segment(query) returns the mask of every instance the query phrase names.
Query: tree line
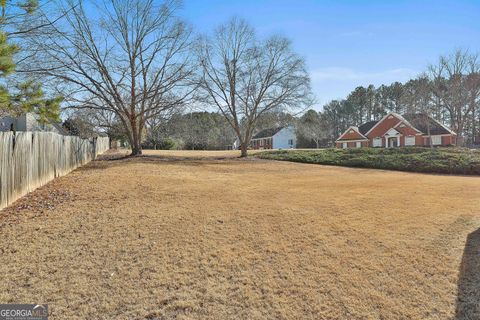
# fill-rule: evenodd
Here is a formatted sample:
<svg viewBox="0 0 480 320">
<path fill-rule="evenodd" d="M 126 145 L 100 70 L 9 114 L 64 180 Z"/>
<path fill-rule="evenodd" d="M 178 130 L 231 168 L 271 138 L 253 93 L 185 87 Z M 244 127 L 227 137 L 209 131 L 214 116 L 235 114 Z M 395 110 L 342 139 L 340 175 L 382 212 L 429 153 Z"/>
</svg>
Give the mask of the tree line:
<svg viewBox="0 0 480 320">
<path fill-rule="evenodd" d="M 217 112 L 210 112 L 203 111 L 199 112 L 192 112 L 175 114 L 160 123 L 150 124 L 142 144 L 142 147 L 150 149 L 176 149 L 199 150 L 223 150 L 230 146 L 236 138 L 235 133 L 229 124 L 221 114 Z"/>
<path fill-rule="evenodd" d="M 148 128 L 142 140 L 142 147 L 146 149 L 159 149 L 168 150 L 175 149 L 198 150 L 222 150 L 233 148 L 233 143 L 237 138 L 235 131 L 223 115 L 219 112 L 196 111 L 175 114 L 155 124 L 149 123 Z M 316 148 L 328 145 L 330 141 L 329 137 L 325 135 L 326 124 L 322 122 L 318 123 L 320 113 L 314 110 L 309 110 L 301 116 L 295 116 L 289 113 L 274 110 L 263 114 L 257 119 L 256 132 L 266 129 L 279 127 L 294 126 L 297 130 L 297 148 Z M 69 128 L 75 128 L 77 134 L 87 136 L 94 131 L 94 127 L 88 124 L 92 122 L 85 122 L 85 117 L 67 119 L 66 124 L 75 123 Z M 117 138 L 126 142 L 127 138 L 117 134 Z"/>
<path fill-rule="evenodd" d="M 478 145 L 480 141 L 480 61 L 478 55 L 470 53 L 465 50 L 458 50 L 451 54 L 440 57 L 437 63 L 429 65 L 426 71 L 416 78 L 403 83 L 396 82 L 389 85 L 358 87 L 354 90 L 343 100 L 334 100 L 326 104 L 323 109 L 322 115 L 331 126 L 332 137 L 337 137 L 351 125 L 357 126 L 365 122 L 373 120 L 379 120 L 389 112 L 395 112 L 399 114 L 420 113 L 426 114 L 448 126 L 458 134 L 457 144 L 462 145 Z"/>
<path fill-rule="evenodd" d="M 233 18 L 207 34 L 197 34 L 189 24 L 180 18 L 181 1 L 127 0 L 84 1 L 68 0 L 39 5 L 35 0 L 14 4 L 8 2 L 0 3 L 4 13 L 0 36 L 0 75 L 6 82 L 0 91 L 0 110 L 6 112 L 35 111 L 47 117 L 58 118 L 60 101 L 70 117 L 65 125 L 80 132 L 103 130 L 111 137 L 127 140 L 133 155 L 142 154 L 142 147 L 159 148 L 174 144 L 183 148 L 222 148 L 236 140 L 240 141 L 241 156 L 246 156 L 249 143 L 254 134 L 268 124 L 294 123 L 305 144 L 318 147 L 331 143 L 348 126 L 379 119 L 388 111 L 403 113 L 425 113 L 450 126 L 459 134 L 458 144 L 478 144 L 480 127 L 479 106 L 480 86 L 477 56 L 466 51 L 458 51 L 451 55 L 442 57 L 417 78 L 407 82 L 380 86 L 358 87 L 343 100 L 330 101 L 321 112 L 309 110 L 315 103 L 305 62 L 292 48 L 290 40 L 282 36 L 259 37 L 251 26 L 243 19 Z M 193 109 L 202 111 L 186 112 Z"/>
<path fill-rule="evenodd" d="M 242 156 L 246 156 L 249 142 L 257 127 L 257 123 L 261 115 L 272 110 L 289 110 L 306 108 L 313 103 L 309 77 L 304 59 L 294 52 L 289 40 L 280 36 L 260 38 L 245 20 L 234 18 L 217 28 L 210 34 L 195 34 L 190 26 L 178 16 L 182 2 L 174 0 L 157 1 L 151 0 L 129 1 L 125 0 L 93 1 L 68 0 L 58 3 L 55 8 L 62 18 L 54 22 L 45 17 L 49 22 L 42 34 L 28 39 L 29 48 L 37 53 L 30 58 L 30 74 L 41 79 L 63 94 L 65 107 L 77 111 L 84 111 L 95 119 L 98 125 L 108 131 L 120 127 L 126 137 L 134 155 L 142 154 L 142 141 L 146 135 L 153 135 L 157 125 L 172 116 L 192 107 L 218 111 L 234 132 L 241 145 Z"/>
</svg>

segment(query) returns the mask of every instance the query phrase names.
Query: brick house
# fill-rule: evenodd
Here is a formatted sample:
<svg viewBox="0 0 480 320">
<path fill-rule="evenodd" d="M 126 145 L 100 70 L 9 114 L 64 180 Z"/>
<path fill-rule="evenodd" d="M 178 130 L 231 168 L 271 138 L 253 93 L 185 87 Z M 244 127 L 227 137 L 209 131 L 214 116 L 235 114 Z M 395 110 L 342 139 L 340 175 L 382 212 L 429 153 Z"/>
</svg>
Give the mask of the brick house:
<svg viewBox="0 0 480 320">
<path fill-rule="evenodd" d="M 284 127 L 271 128 L 260 131 L 252 137 L 250 144 L 251 149 L 287 149 L 296 148 L 296 134 L 295 129 L 291 126 Z"/>
<path fill-rule="evenodd" d="M 431 137 L 431 144 L 434 146 L 443 146 L 454 145 L 456 142 L 456 133 L 436 120 L 425 114 L 407 114 L 402 116 L 392 112 L 385 115 L 380 121 L 372 121 L 365 123 L 358 127 L 350 126 L 335 142 L 337 148 L 383 147 L 388 148 L 394 147 L 415 146 L 430 146 L 429 132 Z"/>
</svg>

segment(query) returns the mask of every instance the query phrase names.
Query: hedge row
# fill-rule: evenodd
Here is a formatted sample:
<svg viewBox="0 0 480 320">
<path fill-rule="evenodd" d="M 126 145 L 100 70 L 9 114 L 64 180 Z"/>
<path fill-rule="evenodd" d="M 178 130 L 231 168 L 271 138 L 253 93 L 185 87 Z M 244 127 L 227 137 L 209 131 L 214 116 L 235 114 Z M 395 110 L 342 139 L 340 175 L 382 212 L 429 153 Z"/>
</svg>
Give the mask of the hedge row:
<svg viewBox="0 0 480 320">
<path fill-rule="evenodd" d="M 258 157 L 265 159 L 299 162 L 304 163 L 332 165 L 354 167 L 383 169 L 404 171 L 434 173 L 451 174 L 480 175 L 480 150 L 474 150 L 462 148 L 424 148 L 408 147 L 406 148 L 390 148 L 392 149 L 377 148 L 341 149 L 295 150 L 266 151 L 255 155 Z"/>
</svg>

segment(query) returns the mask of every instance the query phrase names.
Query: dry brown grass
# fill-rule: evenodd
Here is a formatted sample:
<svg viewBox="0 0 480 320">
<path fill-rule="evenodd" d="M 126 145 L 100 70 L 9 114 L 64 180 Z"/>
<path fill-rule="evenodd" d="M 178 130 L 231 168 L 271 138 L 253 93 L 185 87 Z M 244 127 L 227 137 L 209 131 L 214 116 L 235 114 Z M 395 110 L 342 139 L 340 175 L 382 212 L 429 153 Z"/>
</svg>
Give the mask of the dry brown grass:
<svg viewBox="0 0 480 320">
<path fill-rule="evenodd" d="M 217 159 L 219 154 L 172 152 L 148 152 L 149 157 L 95 162 L 45 186 L 0 213 L 0 303 L 49 303 L 52 319 L 88 318 L 92 319 L 131 318 L 164 319 L 427 319 L 465 318 L 476 310 L 469 302 L 479 302 L 479 274 L 480 179 L 476 177 L 443 176 L 332 167 L 260 160 Z M 202 155 L 211 159 L 197 160 Z"/>
<path fill-rule="evenodd" d="M 214 159 L 237 158 L 240 156 L 240 151 L 236 150 L 223 150 L 213 151 L 191 150 L 143 150 L 143 155 L 166 157 L 178 158 L 193 159 Z M 266 150 L 248 150 L 248 154 L 252 155 Z"/>
</svg>

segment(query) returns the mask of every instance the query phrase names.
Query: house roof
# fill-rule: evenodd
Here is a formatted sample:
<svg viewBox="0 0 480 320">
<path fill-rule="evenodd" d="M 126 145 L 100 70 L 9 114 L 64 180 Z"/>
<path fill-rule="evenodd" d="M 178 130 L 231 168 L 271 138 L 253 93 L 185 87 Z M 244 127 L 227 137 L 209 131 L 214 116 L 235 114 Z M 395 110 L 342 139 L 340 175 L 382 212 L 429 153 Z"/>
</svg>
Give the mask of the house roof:
<svg viewBox="0 0 480 320">
<path fill-rule="evenodd" d="M 437 121 L 425 114 L 407 114 L 402 116 L 413 126 L 424 134 L 428 134 L 428 126 L 430 129 L 430 135 L 450 134 L 454 134 L 452 131 Z"/>
<path fill-rule="evenodd" d="M 363 135 L 359 130 L 359 128 L 354 126 L 351 126 L 345 130 L 336 141 L 344 141 L 361 140 L 367 140 L 368 138 Z M 360 138 L 352 139 L 345 139 L 342 137 L 351 131 L 352 130 L 354 131 L 361 136 Z"/>
<path fill-rule="evenodd" d="M 358 127 L 351 126 L 341 135 L 337 141 L 345 140 L 346 141 L 353 139 L 341 139 L 350 129 L 353 129 L 361 134 L 361 135 L 366 136 L 376 126 L 390 115 L 393 115 L 399 119 L 400 123 L 404 123 L 412 127 L 417 131 L 422 134 L 426 135 L 428 132 L 428 127 L 430 130 L 430 134 L 433 135 L 451 134 L 455 135 L 455 133 L 447 127 L 431 117 L 425 114 L 409 114 L 401 115 L 391 112 L 384 116 L 381 120 L 377 121 L 370 121 L 363 124 Z"/>
<path fill-rule="evenodd" d="M 368 135 L 375 127 L 381 123 L 386 119 L 391 117 L 392 116 L 400 120 L 400 121 L 404 121 L 408 123 L 408 121 L 400 115 L 394 112 L 390 112 L 386 114 L 385 114 L 380 120 L 375 123 L 369 128 L 365 134 L 366 135 Z"/>
<path fill-rule="evenodd" d="M 285 127 L 278 127 L 276 128 L 271 128 L 262 130 L 252 137 L 252 139 L 257 139 L 271 137 L 275 135 L 277 133 Z"/>
<path fill-rule="evenodd" d="M 67 129 L 63 127 L 61 123 L 51 121 L 50 124 L 54 127 L 55 127 L 58 132 L 62 135 L 69 135 L 70 133 Z"/>
<path fill-rule="evenodd" d="M 364 135 L 379 122 L 377 121 L 370 121 L 368 122 L 367 122 L 358 127 L 359 132 L 363 135 Z"/>
<path fill-rule="evenodd" d="M 64 128 L 61 122 L 57 122 L 51 119 L 46 119 L 47 123 L 49 124 L 57 130 L 59 134 L 64 135 L 68 135 L 71 133 L 65 128 Z M 40 115 L 37 114 L 33 112 L 28 113 L 30 114 L 34 117 L 37 122 L 40 122 Z"/>
</svg>

